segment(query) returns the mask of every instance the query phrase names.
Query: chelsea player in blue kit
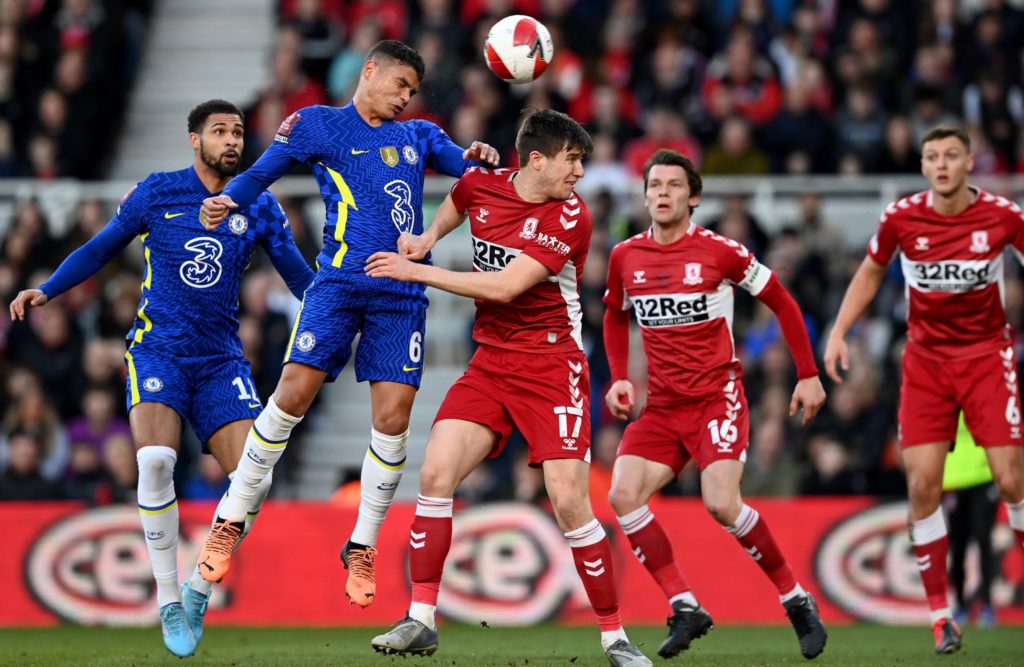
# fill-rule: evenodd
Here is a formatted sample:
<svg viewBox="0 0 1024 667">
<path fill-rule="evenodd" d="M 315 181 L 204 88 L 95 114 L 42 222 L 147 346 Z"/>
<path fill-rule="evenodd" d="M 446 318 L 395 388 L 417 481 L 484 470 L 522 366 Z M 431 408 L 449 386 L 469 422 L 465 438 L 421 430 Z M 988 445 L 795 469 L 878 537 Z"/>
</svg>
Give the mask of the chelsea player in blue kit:
<svg viewBox="0 0 1024 667">
<path fill-rule="evenodd" d="M 200 569 L 210 581 L 219 581 L 229 569 L 232 549 L 243 528 L 245 510 L 261 482 L 281 456 L 291 432 L 305 414 L 324 381 L 333 381 L 350 359 L 355 335 L 361 333 L 354 366 L 357 380 L 371 382 L 372 428 L 361 474 L 361 499 L 357 523 L 341 554 L 349 574 L 345 590 L 351 602 L 364 607 L 372 603 L 375 592 L 374 561 L 377 536 L 400 479 L 404 464 L 410 412 L 421 378 L 427 301 L 422 284 L 368 278 L 364 272 L 365 259 L 379 251 L 395 251 L 401 233 L 422 233 L 422 187 L 427 167 L 456 178 L 476 163 L 498 164 L 498 151 L 478 141 L 463 151 L 439 127 L 424 121 L 394 122 L 415 94 L 425 73 L 421 55 L 401 42 L 388 40 L 376 44 L 367 55 L 352 102 L 341 108 L 318 106 L 304 108 L 283 120 L 274 141 L 253 167 L 233 180 L 220 196 L 208 198 L 201 209 L 205 224 L 214 229 L 234 211 L 249 205 L 263 189 L 301 162 L 311 166 L 327 209 L 317 276 L 305 297 L 294 327 L 280 382 L 247 437 L 245 452 L 200 556 Z"/>
<path fill-rule="evenodd" d="M 242 113 L 229 102 L 214 100 L 198 105 L 188 116 L 189 139 L 195 152 L 194 165 L 180 171 L 153 173 L 126 194 L 111 221 L 96 236 L 70 255 L 40 288 L 22 291 L 10 305 L 12 320 L 24 319 L 26 309 L 41 306 L 91 276 L 138 236 L 143 246 L 145 263 L 141 298 L 134 327 L 127 335 L 127 399 L 131 429 L 137 447 L 139 510 L 153 571 L 165 646 L 180 658 L 195 653 L 212 585 L 197 573 L 179 589 L 177 566 L 178 510 L 172 478 L 184 420 L 188 420 L 203 446 L 231 474 L 242 453 L 246 435 L 262 407 L 238 334 L 238 298 L 242 278 L 255 247 L 262 246 L 294 295 L 300 298 L 314 276 L 296 246 L 283 211 L 274 196 L 267 192 L 233 213 L 222 229 L 204 230 L 198 217 L 201 200 L 221 190 L 238 169 L 243 143 Z M 246 533 L 271 486 L 269 475 L 245 504 Z"/>
</svg>

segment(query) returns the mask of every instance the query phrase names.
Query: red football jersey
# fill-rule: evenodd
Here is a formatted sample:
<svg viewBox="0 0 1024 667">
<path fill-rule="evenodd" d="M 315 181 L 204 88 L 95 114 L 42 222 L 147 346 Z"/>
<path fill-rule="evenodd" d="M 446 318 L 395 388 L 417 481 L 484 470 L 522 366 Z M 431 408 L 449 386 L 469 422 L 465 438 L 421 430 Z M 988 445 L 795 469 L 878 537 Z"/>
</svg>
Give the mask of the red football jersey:
<svg viewBox="0 0 1024 667">
<path fill-rule="evenodd" d="M 676 404 L 722 391 L 723 377 L 739 378 L 741 373 L 732 333 L 734 286 L 738 285 L 756 296 L 768 283 L 772 273 L 742 244 L 691 223 L 688 233 L 672 244 L 664 245 L 655 242 L 651 229 L 615 245 L 610 255 L 608 285 L 603 302 L 610 308 L 631 309 L 641 329 L 650 380 L 648 402 L 652 406 Z"/>
<path fill-rule="evenodd" d="M 553 274 L 506 304 L 477 300 L 473 337 L 478 343 L 520 351 L 538 353 L 582 350 L 581 330 L 582 316 L 579 285 L 589 248 L 592 226 L 590 212 L 576 193 L 569 200 L 534 203 L 522 200 L 515 190 L 512 181 L 519 172 L 507 169 L 472 168 L 452 187 L 451 196 L 456 209 L 470 216 L 474 269 L 480 271 L 499 271 L 521 253 L 543 264 Z"/>
<path fill-rule="evenodd" d="M 886 266 L 899 251 L 908 294 L 908 337 L 911 342 L 943 357 L 966 358 L 984 353 L 1005 344 L 1009 337 L 1009 328 L 1003 305 L 1003 250 L 1011 245 L 1019 255 L 1024 248 L 1024 214 L 1017 205 L 1006 199 L 972 187 L 976 194 L 974 202 L 962 213 L 954 217 L 942 216 L 933 209 L 931 190 L 918 193 L 890 204 L 881 216 L 877 230 L 868 245 L 868 255 L 877 262 Z"/>
</svg>

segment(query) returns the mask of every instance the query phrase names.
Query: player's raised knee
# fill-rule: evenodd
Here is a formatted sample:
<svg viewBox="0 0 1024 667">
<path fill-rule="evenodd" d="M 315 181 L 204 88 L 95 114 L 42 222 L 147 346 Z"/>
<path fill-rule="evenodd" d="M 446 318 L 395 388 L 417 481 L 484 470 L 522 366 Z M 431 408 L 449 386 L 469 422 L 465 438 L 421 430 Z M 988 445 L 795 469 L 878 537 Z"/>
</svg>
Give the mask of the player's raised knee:
<svg viewBox="0 0 1024 667">
<path fill-rule="evenodd" d="M 450 466 L 440 465 L 434 462 L 426 461 L 421 468 L 419 473 L 420 485 L 420 495 L 437 498 L 449 498 L 453 496 L 459 481 Z"/>
<path fill-rule="evenodd" d="M 993 480 L 1003 501 L 1014 504 L 1024 499 L 1024 477 L 1019 470 L 1007 466 L 996 470 L 992 470 Z"/>
<path fill-rule="evenodd" d="M 608 499 L 617 516 L 623 516 L 638 509 L 645 504 L 646 500 L 641 494 L 641 490 L 638 486 L 626 487 L 619 487 L 613 486 L 609 493 Z"/>
</svg>

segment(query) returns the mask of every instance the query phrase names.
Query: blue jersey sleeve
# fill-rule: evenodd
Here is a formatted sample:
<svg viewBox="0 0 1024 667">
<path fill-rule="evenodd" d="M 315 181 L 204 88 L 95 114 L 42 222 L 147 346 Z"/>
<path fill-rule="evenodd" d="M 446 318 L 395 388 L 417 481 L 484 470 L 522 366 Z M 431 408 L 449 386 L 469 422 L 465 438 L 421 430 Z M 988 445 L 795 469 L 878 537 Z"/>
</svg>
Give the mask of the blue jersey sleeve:
<svg viewBox="0 0 1024 667">
<path fill-rule="evenodd" d="M 230 196 L 242 209 L 252 205 L 267 187 L 289 172 L 296 163 L 306 163 L 318 160 L 322 154 L 321 145 L 322 130 L 318 107 L 307 107 L 292 114 L 283 121 L 276 134 L 274 140 L 253 166 L 231 180 L 222 194 Z"/>
<path fill-rule="evenodd" d="M 122 200 L 115 215 L 99 233 L 76 250 L 63 261 L 47 282 L 42 284 L 39 289 L 52 299 L 74 287 L 95 273 L 118 254 L 137 236 L 145 231 L 144 213 L 147 209 L 148 198 L 144 182 L 131 190 Z"/>
<path fill-rule="evenodd" d="M 477 162 L 463 159 L 464 149 L 453 142 L 445 131 L 431 123 L 423 121 L 423 126 L 428 132 L 428 143 L 429 153 L 427 165 L 431 168 L 440 173 L 455 177 L 461 177 L 466 170 L 474 166 L 480 166 Z"/>
<path fill-rule="evenodd" d="M 282 207 L 272 193 L 264 193 L 254 206 L 255 215 L 261 226 L 261 242 L 277 271 L 285 281 L 291 291 L 297 298 L 302 299 L 305 290 L 313 280 L 314 274 L 297 247 L 290 229 L 289 222 Z"/>
</svg>

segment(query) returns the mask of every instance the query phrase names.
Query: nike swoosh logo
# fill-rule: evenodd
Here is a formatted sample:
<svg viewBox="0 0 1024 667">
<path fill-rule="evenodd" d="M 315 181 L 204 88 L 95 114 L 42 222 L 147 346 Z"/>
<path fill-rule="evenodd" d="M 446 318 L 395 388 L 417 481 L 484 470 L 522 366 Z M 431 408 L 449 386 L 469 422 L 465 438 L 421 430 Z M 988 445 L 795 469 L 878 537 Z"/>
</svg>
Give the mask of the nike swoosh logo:
<svg viewBox="0 0 1024 667">
<path fill-rule="evenodd" d="M 248 407 L 253 409 L 262 407 L 260 403 L 250 403 L 252 402 L 248 403 Z"/>
<path fill-rule="evenodd" d="M 406 365 L 403 366 L 403 371 L 407 372 L 411 372 L 417 370 L 421 369 L 420 368 L 419 366 L 415 367 L 410 367 Z"/>
<path fill-rule="evenodd" d="M 354 155 L 359 155 L 370 152 L 368 151 L 370 150 L 363 150 L 351 149 L 351 154 Z"/>
<path fill-rule="evenodd" d="M 184 212 L 180 213 L 175 213 L 165 212 L 164 216 L 166 220 L 167 219 L 172 219 L 181 216 L 185 214 Z"/>
</svg>

